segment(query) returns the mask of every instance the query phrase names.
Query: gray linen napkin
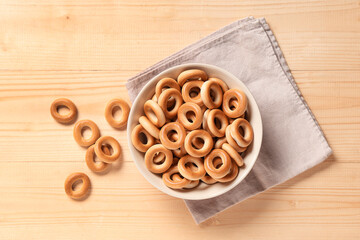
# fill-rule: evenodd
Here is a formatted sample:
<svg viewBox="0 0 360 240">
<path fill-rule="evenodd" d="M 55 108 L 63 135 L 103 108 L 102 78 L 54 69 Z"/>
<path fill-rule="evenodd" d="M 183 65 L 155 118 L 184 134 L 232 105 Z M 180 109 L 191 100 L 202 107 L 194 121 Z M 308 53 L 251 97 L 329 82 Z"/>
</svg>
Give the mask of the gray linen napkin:
<svg viewBox="0 0 360 240">
<path fill-rule="evenodd" d="M 220 196 L 210 199 L 197 201 L 189 200 L 185 201 L 187 206 L 196 222 L 200 223 L 231 206 L 267 189 L 283 182 L 318 164 L 326 159 L 332 152 L 314 116 L 304 100 L 291 74 L 288 66 L 273 34 L 265 20 L 249 17 L 233 23 L 223 28 L 152 66 L 134 77 L 128 80 L 127 86 L 130 99 L 133 101 L 138 93 L 148 80 L 169 67 L 185 63 L 207 63 L 223 68 L 238 77 L 251 91 L 259 106 L 263 122 L 263 143 L 258 159 L 251 172 L 240 184 L 230 191 Z"/>
</svg>

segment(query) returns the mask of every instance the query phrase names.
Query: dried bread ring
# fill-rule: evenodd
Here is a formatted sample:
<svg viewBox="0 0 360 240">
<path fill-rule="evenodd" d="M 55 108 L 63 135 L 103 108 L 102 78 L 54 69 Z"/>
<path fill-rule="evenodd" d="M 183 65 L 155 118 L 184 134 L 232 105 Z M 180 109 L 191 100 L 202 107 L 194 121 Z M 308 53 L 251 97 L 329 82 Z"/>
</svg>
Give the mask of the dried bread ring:
<svg viewBox="0 0 360 240">
<path fill-rule="evenodd" d="M 244 164 L 243 158 L 241 156 L 230 144 L 226 143 L 225 142 L 222 146 L 222 149 L 228 153 L 229 155 L 239 167 L 242 167 Z"/>
<path fill-rule="evenodd" d="M 178 120 L 186 129 L 190 130 L 194 130 L 200 127 L 202 123 L 202 112 L 200 107 L 196 104 L 191 102 L 188 102 L 180 106 L 180 108 L 178 110 Z M 188 115 L 189 113 L 193 113 L 195 117 L 191 118 L 193 119 L 188 119 Z"/>
<path fill-rule="evenodd" d="M 119 159 L 121 152 L 121 150 L 120 145 L 116 139 L 110 136 L 102 136 L 104 137 L 100 137 L 96 142 L 94 146 L 94 150 L 98 158 L 102 161 L 108 163 L 112 163 Z M 109 146 L 107 147 L 113 150 L 111 154 L 109 155 L 103 150 L 103 146 Z"/>
<path fill-rule="evenodd" d="M 243 152 L 247 149 L 246 148 L 242 147 L 239 146 L 233 138 L 231 134 L 231 125 L 228 125 L 227 129 L 226 127 L 226 136 L 225 134 L 228 143 L 238 152 Z"/>
<path fill-rule="evenodd" d="M 54 100 L 50 108 L 50 112 L 53 118 L 58 122 L 64 124 L 69 124 L 75 121 L 78 112 L 75 104 L 70 100 L 66 98 L 59 98 L 55 100 Z M 64 107 L 68 109 L 69 111 L 67 114 L 63 115 L 59 113 L 59 109 L 60 107 Z"/>
<path fill-rule="evenodd" d="M 202 101 L 203 101 L 204 105 L 208 107 L 210 109 L 212 109 L 220 107 L 223 99 L 223 93 L 221 88 L 217 82 L 213 80 L 211 80 L 204 82 L 204 84 L 203 84 L 200 92 Z"/>
<path fill-rule="evenodd" d="M 161 79 L 156 85 L 155 90 L 155 95 L 157 99 L 158 99 L 161 94 L 162 93 L 164 89 L 173 88 L 179 91 L 180 91 L 180 87 L 176 80 L 172 78 L 167 78 L 169 77 Z"/>
<path fill-rule="evenodd" d="M 147 117 L 155 126 L 160 127 L 164 125 L 166 121 L 166 117 L 161 107 L 160 107 L 158 103 L 152 100 L 147 100 L 144 105 L 144 112 Z"/>
<path fill-rule="evenodd" d="M 186 135 L 186 133 L 185 129 L 180 123 L 176 122 L 171 122 L 166 124 L 161 128 L 160 133 L 160 140 L 163 145 L 168 149 L 173 150 L 180 148 L 184 143 Z M 176 132 L 177 136 L 175 141 L 171 140 L 168 135 L 172 132 Z"/>
<path fill-rule="evenodd" d="M 197 80 L 206 81 L 208 78 L 207 74 L 203 70 L 197 69 L 188 69 L 190 70 L 186 70 L 181 73 L 180 74 L 177 79 L 178 82 L 181 87 L 185 84 L 185 82 L 189 81 L 190 80 Z"/>
<path fill-rule="evenodd" d="M 231 125 L 231 135 L 236 142 L 239 146 L 245 148 L 250 145 L 253 140 L 254 136 L 253 130 L 251 125 L 247 120 L 242 118 L 237 118 Z M 239 130 L 240 126 L 243 130 L 244 133 L 243 136 Z"/>
<path fill-rule="evenodd" d="M 204 82 L 203 81 L 193 80 L 195 81 L 190 81 L 185 83 L 183 86 L 181 91 L 184 102 L 191 102 L 196 104 L 200 106 L 203 106 L 204 104 L 202 101 L 200 93 L 201 89 L 202 86 Z"/>
<path fill-rule="evenodd" d="M 94 144 L 87 149 L 85 156 L 85 161 L 89 169 L 94 172 L 103 172 L 107 170 L 110 166 L 111 165 L 107 163 L 102 161 L 99 161 L 95 163 L 94 160 L 95 154 L 96 156 L 94 149 Z M 107 155 L 111 155 L 111 153 L 108 147 L 107 146 L 103 146 L 103 152 Z"/>
<path fill-rule="evenodd" d="M 184 145 L 186 150 L 188 154 L 194 157 L 202 157 L 208 154 L 211 150 L 213 146 L 213 140 L 210 134 L 204 130 L 193 130 L 186 136 Z M 204 142 L 204 144 L 202 148 L 198 149 L 195 148 L 192 143 L 195 139 L 196 138 L 201 138 Z"/>
<path fill-rule="evenodd" d="M 220 79 L 215 77 L 212 77 L 207 80 L 211 81 L 210 80 L 214 81 L 219 84 L 219 85 L 221 88 L 223 92 L 223 93 L 227 91 L 228 89 L 229 91 L 229 89 L 226 83 Z"/>
<path fill-rule="evenodd" d="M 183 101 L 180 91 L 179 91 L 176 89 L 171 88 L 163 91 L 160 95 L 158 99 L 158 103 L 161 108 L 163 111 L 166 117 L 166 118 L 171 119 L 175 118 L 177 116 L 177 112 L 181 105 L 182 105 Z M 172 106 L 172 109 L 169 109 L 169 105 L 168 107 L 169 101 L 174 98 L 175 102 Z"/>
<path fill-rule="evenodd" d="M 64 185 L 65 191 L 68 196 L 73 199 L 78 200 L 82 199 L 88 194 L 91 184 L 89 177 L 85 174 L 80 172 L 76 172 L 71 174 L 66 178 Z M 82 185 L 80 189 L 78 190 L 73 190 L 73 188 L 74 184 L 78 181 L 82 181 Z"/>
<path fill-rule="evenodd" d="M 177 165 L 174 165 L 167 171 L 162 175 L 162 179 L 165 185 L 170 188 L 175 189 L 179 189 L 183 188 L 188 185 L 191 181 L 188 179 L 184 178 L 180 181 L 177 179 L 176 181 L 172 179 L 172 175 L 176 174 L 180 174 L 179 173 Z"/>
<path fill-rule="evenodd" d="M 225 136 L 226 127 L 229 125 L 227 116 L 220 110 L 218 109 L 214 109 L 210 110 L 207 116 L 207 124 L 208 128 L 214 136 L 218 137 L 222 137 Z M 220 126 L 219 128 L 216 124 L 216 120 L 218 120 Z"/>
<path fill-rule="evenodd" d="M 167 149 L 162 145 L 161 144 L 157 144 L 152 146 L 146 151 L 144 159 L 145 160 L 145 164 L 148 170 L 154 173 L 163 173 L 167 171 L 169 169 L 173 162 L 173 156 L 171 151 Z M 154 163 L 154 158 L 158 153 L 162 153 L 166 156 L 163 162 L 159 164 Z"/>
<path fill-rule="evenodd" d="M 191 155 L 186 155 L 179 160 L 178 165 L 178 169 L 181 175 L 190 180 L 198 180 L 205 176 L 206 172 L 201 158 L 198 158 L 190 156 Z M 197 167 L 187 167 L 188 164 L 196 166 Z"/>
<path fill-rule="evenodd" d="M 227 91 L 226 91 L 223 96 L 223 101 L 222 108 L 224 113 L 230 118 L 237 118 L 244 114 L 247 108 L 248 101 L 246 96 L 244 92 L 238 89 L 231 89 Z M 236 107 L 234 104 L 235 108 L 231 107 L 230 103 L 232 99 L 236 99 L 237 103 L 238 103 Z"/>
<path fill-rule="evenodd" d="M 107 104 L 105 108 L 105 117 L 108 123 L 113 127 L 118 129 L 123 127 L 126 125 L 128 118 L 130 110 L 130 108 L 127 102 L 121 99 L 111 99 Z M 121 110 L 121 116 L 119 120 L 116 120 L 113 115 L 113 111 L 115 107 L 119 107 Z"/>
<path fill-rule="evenodd" d="M 145 116 L 141 116 L 139 119 L 139 122 L 142 127 L 152 136 L 156 139 L 159 139 L 160 130 Z"/>
<path fill-rule="evenodd" d="M 137 150 L 141 152 L 146 152 L 153 144 L 154 146 L 155 141 L 154 137 L 149 134 L 139 123 L 137 126 L 135 126 L 131 133 L 131 138 L 133 145 Z M 147 139 L 142 139 L 141 136 L 143 136 Z"/>
<path fill-rule="evenodd" d="M 98 127 L 93 121 L 89 120 L 79 120 L 75 125 L 73 131 L 73 135 L 75 140 L 80 146 L 84 147 L 88 147 L 94 144 L 100 136 L 100 131 Z M 84 138 L 82 134 L 84 128 L 89 128 L 91 131 L 91 136 L 88 138 Z"/>
<path fill-rule="evenodd" d="M 230 157 L 224 150 L 220 149 L 215 149 L 211 151 L 209 155 L 207 155 L 204 162 L 204 166 L 207 173 L 212 177 L 216 179 L 222 178 L 226 176 L 229 173 L 231 165 L 231 159 Z M 215 167 L 214 160 L 218 158 L 220 158 L 222 162 L 222 165 L 218 168 Z"/>
</svg>

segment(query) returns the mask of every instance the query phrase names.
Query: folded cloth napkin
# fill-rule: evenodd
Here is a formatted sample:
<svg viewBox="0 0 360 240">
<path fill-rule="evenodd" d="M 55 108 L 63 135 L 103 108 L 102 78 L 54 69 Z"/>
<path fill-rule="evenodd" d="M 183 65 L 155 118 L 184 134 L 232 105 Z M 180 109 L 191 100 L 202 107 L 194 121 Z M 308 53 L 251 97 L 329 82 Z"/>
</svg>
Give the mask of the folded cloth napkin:
<svg viewBox="0 0 360 240">
<path fill-rule="evenodd" d="M 233 205 L 267 189 L 283 182 L 318 164 L 326 159 L 332 152 L 315 118 L 301 94 L 292 76 L 277 42 L 265 19 L 256 19 L 252 17 L 237 21 L 221 29 L 199 41 L 168 57 L 132 78 L 128 80 L 127 86 L 130 99 L 133 101 L 140 90 L 151 78 L 169 67 L 185 63 L 205 63 L 215 65 L 224 69 L 238 77 L 249 88 L 257 102 L 261 113 L 263 124 L 263 142 L 259 156 L 251 172 L 240 184 L 230 191 L 218 197 L 200 201 L 187 200 L 186 204 L 193 217 L 198 224 Z"/>
</svg>

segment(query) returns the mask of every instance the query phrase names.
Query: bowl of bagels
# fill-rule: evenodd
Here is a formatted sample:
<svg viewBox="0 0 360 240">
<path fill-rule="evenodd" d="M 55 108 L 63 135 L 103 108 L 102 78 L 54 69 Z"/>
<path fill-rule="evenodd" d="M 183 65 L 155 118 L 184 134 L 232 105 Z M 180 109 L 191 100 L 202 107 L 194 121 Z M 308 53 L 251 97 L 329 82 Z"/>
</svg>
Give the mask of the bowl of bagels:
<svg viewBox="0 0 360 240">
<path fill-rule="evenodd" d="M 148 81 L 137 96 L 133 103 L 128 120 L 127 133 L 129 147 L 132 158 L 140 172 L 148 182 L 161 191 L 174 197 L 191 200 L 200 200 L 216 197 L 229 191 L 239 184 L 248 175 L 255 163 L 261 148 L 263 130 L 261 116 L 257 103 L 248 89 L 241 80 L 223 69 L 212 65 L 196 63 L 189 63 L 168 68 Z"/>
</svg>

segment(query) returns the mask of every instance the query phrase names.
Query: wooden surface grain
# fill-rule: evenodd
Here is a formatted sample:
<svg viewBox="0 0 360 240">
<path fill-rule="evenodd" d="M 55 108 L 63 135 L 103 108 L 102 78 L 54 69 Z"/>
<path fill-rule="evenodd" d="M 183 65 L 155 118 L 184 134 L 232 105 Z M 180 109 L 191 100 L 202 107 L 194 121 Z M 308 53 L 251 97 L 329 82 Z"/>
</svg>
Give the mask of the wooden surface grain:
<svg viewBox="0 0 360 240">
<path fill-rule="evenodd" d="M 0 0 L 0 239 L 169 239 L 250 239 L 360 239 L 360 4 L 359 0 L 318 0 L 202 1 L 138 0 L 132 1 L 78 0 L 54 0 L 50 1 L 30 0 Z M 124 131 L 115 131 L 105 121 L 103 113 L 106 102 L 113 97 L 123 96 L 128 100 L 125 84 L 127 79 L 143 69 L 227 24 L 250 15 L 266 18 L 275 34 L 301 91 L 320 124 L 335 153 L 323 163 L 285 183 L 249 199 L 197 226 L 182 201 L 165 195 L 154 188 L 141 176 L 130 158 Z M 123 152 L 121 160 L 105 175 L 93 174 L 84 163 L 84 150 L 75 143 L 72 136 L 72 126 L 59 125 L 50 117 L 49 104 L 59 96 L 71 98 L 79 108 L 79 119 L 90 118 L 98 124 L 103 135 L 114 135 L 120 142 Z M 63 183 L 66 176 L 73 171 L 83 171 L 89 175 L 93 185 L 90 196 L 86 201 L 78 202 L 68 199 L 64 192 Z"/>
</svg>

